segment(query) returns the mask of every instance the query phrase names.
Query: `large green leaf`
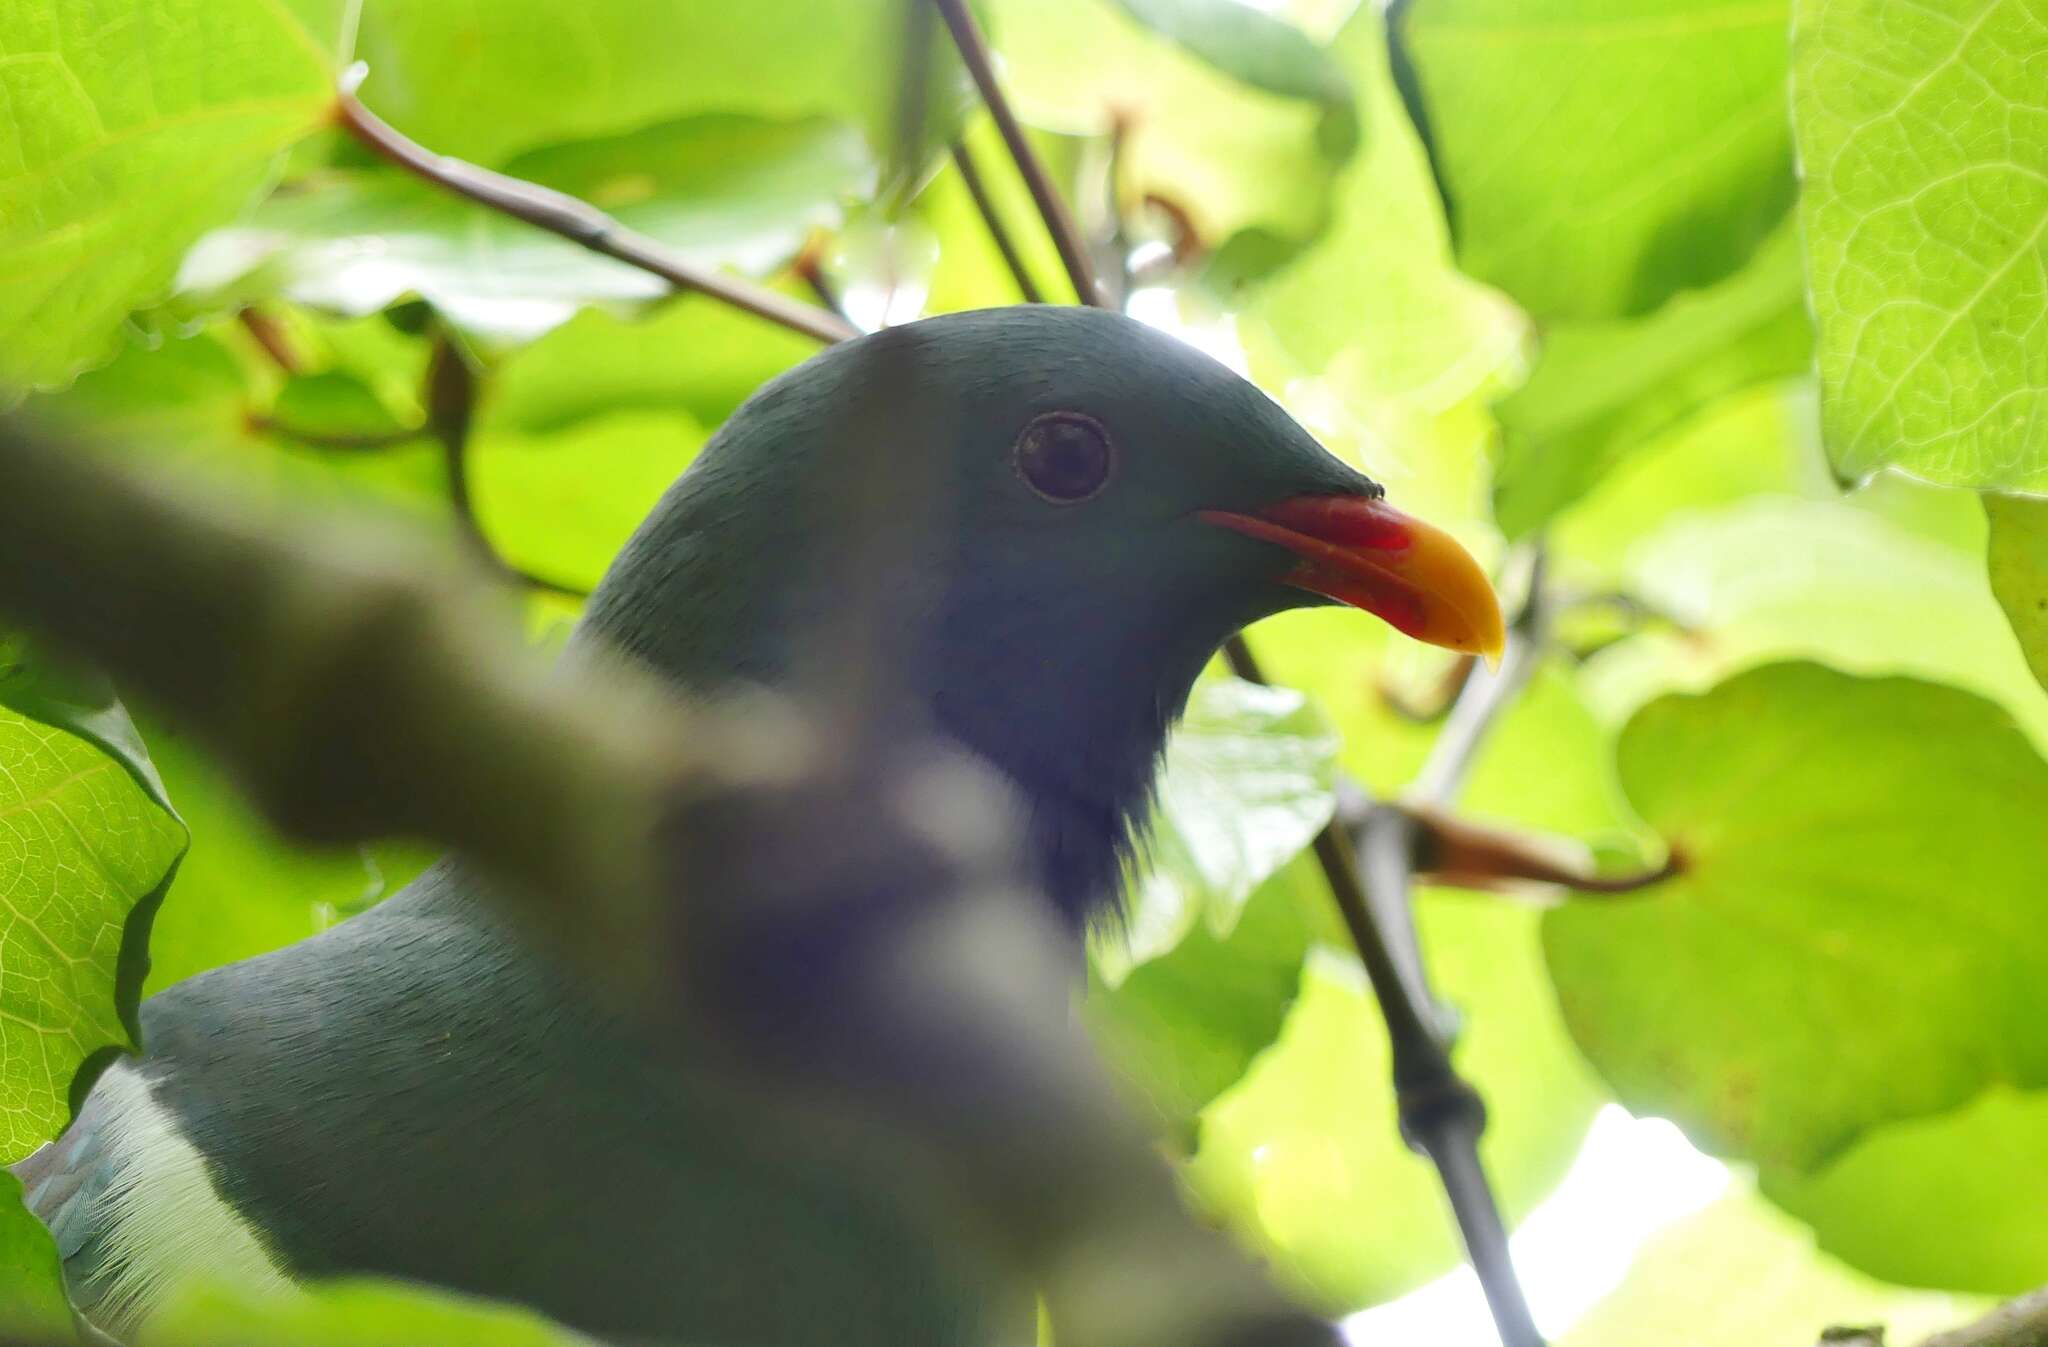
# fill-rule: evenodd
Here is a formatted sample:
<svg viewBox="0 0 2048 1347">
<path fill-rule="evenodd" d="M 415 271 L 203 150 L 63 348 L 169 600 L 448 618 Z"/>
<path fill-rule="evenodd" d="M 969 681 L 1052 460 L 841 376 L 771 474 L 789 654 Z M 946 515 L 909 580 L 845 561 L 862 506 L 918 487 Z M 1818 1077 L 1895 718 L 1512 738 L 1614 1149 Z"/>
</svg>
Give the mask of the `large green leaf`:
<svg viewBox="0 0 2048 1347">
<path fill-rule="evenodd" d="M 1983 500 L 1988 526 L 1987 565 L 1991 588 L 2006 615 L 2034 676 L 2048 688 L 2048 499 L 1986 493 Z"/>
<path fill-rule="evenodd" d="M 1341 134 L 1324 134 L 1330 103 L 1253 86 L 1193 54 L 1182 42 L 1142 26 L 1114 0 L 995 0 L 994 35 L 1020 115 L 1047 129 L 1075 135 L 1107 135 L 1120 121 L 1124 128 L 1120 189 L 1129 200 L 1153 194 L 1176 204 L 1212 248 L 1246 229 L 1296 244 L 1314 236 L 1326 223 L 1333 172 L 1353 148 Z"/>
<path fill-rule="evenodd" d="M 252 203 L 279 152 L 318 127 L 331 100 L 342 0 L 65 0 L 54 4 L 13 3 L 0 10 L 0 384 L 56 385 L 113 353 L 121 320 L 168 288 L 184 250 L 201 234 Z"/>
<path fill-rule="evenodd" d="M 470 474 L 478 519 L 497 552 L 515 566 L 554 582 L 585 590 L 594 587 L 617 552 L 704 443 L 706 433 L 689 417 L 671 412 L 631 411 L 590 419 L 551 434 L 531 435 L 481 428 L 472 441 Z"/>
<path fill-rule="evenodd" d="M 528 340 L 569 319 L 584 304 L 643 304 L 671 293 L 659 278 L 390 170 L 328 173 L 266 202 L 247 222 L 209 237 L 189 261 L 181 278 L 199 304 L 277 295 L 349 316 L 371 313 L 412 295 L 426 299 L 463 329 L 500 341 Z M 857 132 L 828 121 L 780 122 L 709 114 L 608 138 L 547 147 L 520 156 L 506 167 L 513 174 L 591 201 L 700 266 L 764 276 L 785 264 L 814 229 L 839 224 L 844 202 L 873 188 L 874 166 Z"/>
<path fill-rule="evenodd" d="M 819 351 L 816 342 L 704 297 L 686 296 L 630 318 L 590 309 L 531 345 L 513 351 L 493 375 L 483 411 L 490 429 L 519 434 L 549 434 L 588 419 L 626 412 L 684 414 L 706 428 L 720 424 L 763 383 Z"/>
<path fill-rule="evenodd" d="M 358 50 L 371 69 L 363 98 L 407 134 L 437 151 L 497 166 L 524 150 L 570 140 L 616 135 L 662 121 L 708 113 L 735 113 L 786 121 L 820 115 L 861 129 L 878 159 L 894 133 L 906 27 L 903 6 L 893 0 L 819 4 L 806 0 L 750 0 L 740 5 L 701 0 L 619 0 L 569 7 L 543 0 L 499 0 L 487 5 L 416 4 L 398 0 L 369 0 Z M 955 60 L 944 60 L 950 86 L 965 94 Z M 930 129 L 943 136 L 948 118 L 941 115 Z"/>
<path fill-rule="evenodd" d="M 1794 110 L 1805 182 L 1800 209 L 1818 327 L 1827 442 L 1839 472 L 1853 478 L 1893 464 L 1934 480 L 1973 487 L 2048 488 L 2048 325 L 2040 320 L 2048 279 L 2048 108 L 2042 100 L 2048 16 L 2034 0 L 1953 0 L 1941 5 L 1898 4 L 1893 0 L 1799 0 L 1795 33 Z"/>
<path fill-rule="evenodd" d="M 1791 206 L 1795 188 L 1784 92 L 1790 0 L 1413 0 L 1403 25 L 1439 170 L 1448 187 L 1461 262 L 1472 275 L 1499 286 L 1542 319 L 1588 319 L 1649 312 L 1680 290 L 1710 285 L 1738 269 Z"/>
<path fill-rule="evenodd" d="M 2039 1217 L 2048 1206 L 2048 1173 L 2038 1160 L 2048 1152 L 2048 1093 L 1993 1088 L 1956 1111 L 1873 1129 L 1860 1142 L 1814 1175 L 1766 1171 L 1761 1182 L 1765 1196 L 1811 1225 L 1823 1249 L 1869 1273 L 1894 1282 L 2001 1295 L 2018 1294 L 2048 1280 L 2048 1226 Z"/>
<path fill-rule="evenodd" d="M 1711 402 L 1747 384 L 1804 373 L 1810 363 L 1812 340 L 1795 237 L 1786 228 L 1742 271 L 1708 290 L 1679 295 L 1649 317 L 1550 326 L 1546 331 L 1542 354 L 1528 383 L 1495 406 L 1505 441 L 1494 493 L 1495 516 L 1504 532 L 1515 538 L 1540 528 L 1628 455 L 1666 434 Z"/>
<path fill-rule="evenodd" d="M 225 1288 L 201 1286 L 186 1290 L 150 1320 L 140 1341 L 143 1347 L 419 1347 L 427 1342 L 439 1347 L 587 1347 L 590 1339 L 557 1326 L 528 1310 L 394 1281 L 351 1279 L 270 1298 L 243 1296 Z"/>
<path fill-rule="evenodd" d="M 1619 742 L 1620 777 L 1636 809 L 1681 858 L 1683 874 L 1633 903 L 1568 906 L 1545 916 L 1545 949 L 1564 1012 L 1580 1045 L 1630 1108 L 1673 1116 L 1706 1148 L 1796 1170 L 1821 1165 L 1875 1125 L 1952 1110 L 1992 1084 L 2048 1084 L 2048 926 L 2038 920 L 2039 877 L 2048 867 L 2048 766 L 2005 712 L 1971 693 L 1910 679 L 1858 679 L 1811 663 L 1755 669 L 1699 696 L 1668 696 L 1637 713 Z"/>
<path fill-rule="evenodd" d="M 66 1120 L 73 1075 L 90 1056 L 132 1045 L 132 1010 L 142 977 L 137 942 L 147 937 L 149 916 L 187 843 L 185 829 L 116 759 L 85 739 L 0 706 L 0 926 L 0 1163 L 18 1159 L 55 1134 Z"/>
<path fill-rule="evenodd" d="M 71 1336 L 73 1327 L 58 1254 L 47 1230 L 23 1205 L 20 1184 L 11 1174 L 0 1173 L 0 1333 L 51 1342 L 63 1341 Z"/>
<path fill-rule="evenodd" d="M 1876 508 L 1885 499 L 1867 490 L 1846 500 L 1756 499 L 1706 511 L 1681 511 L 1630 549 L 1620 575 L 1625 590 L 1684 625 L 1678 631 L 1662 625 L 1605 651 L 1587 665 L 1581 685 L 1601 714 L 1617 721 L 1663 691 L 1701 688 L 1765 661 L 1804 658 L 1863 673 L 1902 673 L 1951 684 L 1997 701 L 2048 749 L 2048 701 L 2028 670 L 1983 579 L 1983 515 L 1973 494 L 1893 482 L 1895 518 Z M 1958 540 L 1928 534 L 1937 525 L 1973 530 Z M 1925 514 L 1917 528 L 1907 522 L 1914 509 Z"/>
<path fill-rule="evenodd" d="M 1682 1344 L 1686 1347 L 1761 1347 L 1767 1343 L 1808 1344 L 1829 1327 L 1885 1325 L 1888 1342 L 1910 1343 L 1972 1317 L 1981 1308 L 1953 1297 L 1910 1292 L 1855 1274 L 1814 1251 L 1807 1233 L 1746 1191 L 1736 1191 L 1653 1237 L 1643 1248 L 1622 1284 L 1563 1336 L 1558 1347 L 1640 1347 L 1649 1343 Z"/>
</svg>

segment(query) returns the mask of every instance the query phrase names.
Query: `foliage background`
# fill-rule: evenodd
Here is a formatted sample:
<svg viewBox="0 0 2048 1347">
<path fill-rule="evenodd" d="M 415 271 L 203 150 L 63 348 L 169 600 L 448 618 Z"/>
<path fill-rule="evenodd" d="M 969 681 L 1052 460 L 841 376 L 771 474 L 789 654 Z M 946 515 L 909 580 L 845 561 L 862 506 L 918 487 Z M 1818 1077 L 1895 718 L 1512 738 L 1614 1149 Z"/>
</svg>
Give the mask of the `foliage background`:
<svg viewBox="0 0 2048 1347">
<path fill-rule="evenodd" d="M 1006 80 L 1129 306 L 1225 354 L 1405 507 L 1451 526 L 1517 592 L 1540 545 L 1547 650 L 1457 802 L 1461 814 L 1540 835 L 1615 872 L 1681 859 L 1680 876 L 1633 898 L 1529 906 L 1442 889 L 1417 900 L 1432 971 L 1465 1022 L 1459 1062 L 1489 1098 L 1488 1163 L 1515 1217 L 1558 1183 L 1603 1101 L 1670 1118 L 1755 1181 L 1662 1239 L 1568 1341 L 1643 1340 L 1669 1315 L 1699 1344 L 1805 1340 L 1826 1320 L 1963 1313 L 1901 1288 L 1996 1296 L 2048 1282 L 2048 928 L 2037 909 L 2048 860 L 2048 505 L 2048 299 L 2048 8 L 2029 0 L 1401 0 L 1390 14 L 1333 0 L 985 0 Z M 555 642 L 626 533 L 734 406 L 815 344 L 458 201 L 379 164 L 329 122 L 336 73 L 366 60 L 365 102 L 421 143 L 586 197 L 692 258 L 801 294 L 816 269 L 864 326 L 1018 298 L 952 163 L 890 157 L 901 11 L 878 0 L 440 5 L 344 0 L 71 0 L 0 6 L 0 377 L 38 407 L 244 491 L 390 511 L 479 536 L 526 587 L 534 641 Z M 1408 785 L 1434 738 L 1448 660 L 1343 614 L 1298 613 L 1255 633 L 1280 690 L 1208 681 L 1170 755 L 1155 872 L 1134 879 L 1131 933 L 1096 950 L 1088 1014 L 1180 1153 L 1191 1195 L 1333 1311 L 1384 1302 L 1448 1268 L 1455 1254 L 1431 1174 L 1394 1136 L 1383 1030 L 1302 848 L 1334 808 L 1337 769 L 1386 794 Z M 281 847 L 181 735 L 9 642 L 0 660 L 0 1161 L 18 1158 L 62 1126 L 79 1064 L 127 1042 L 145 933 L 149 988 L 308 935 L 395 890 L 425 859 L 396 850 L 312 856 Z M 341 1291 L 272 1323 L 223 1291 L 183 1305 L 161 1334 L 542 1341 L 549 1329 L 374 1286 Z M 1047 296 L 1072 298 L 989 125 L 944 64 L 941 122 L 973 149 Z M 0 1194 L 0 1302 L 23 1327 L 63 1323 L 51 1250 L 10 1194 Z M 474 424 L 457 464 L 429 431 L 423 388 L 437 350 L 475 371 Z"/>
</svg>

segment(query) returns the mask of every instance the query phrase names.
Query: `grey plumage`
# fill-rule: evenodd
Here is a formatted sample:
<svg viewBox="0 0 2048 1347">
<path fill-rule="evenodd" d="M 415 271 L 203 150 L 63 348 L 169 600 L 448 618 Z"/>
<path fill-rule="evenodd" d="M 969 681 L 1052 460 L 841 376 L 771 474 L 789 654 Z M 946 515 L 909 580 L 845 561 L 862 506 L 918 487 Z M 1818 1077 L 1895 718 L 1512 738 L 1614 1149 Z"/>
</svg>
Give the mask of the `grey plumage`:
<svg viewBox="0 0 2048 1347">
<path fill-rule="evenodd" d="M 895 684 L 918 714 L 998 766 L 1021 788 L 1035 879 L 1077 927 L 1111 902 L 1167 729 L 1216 644 L 1250 619 L 1316 599 L 1275 583 L 1288 558 L 1269 545 L 1195 523 L 1197 508 L 1251 509 L 1294 493 L 1378 494 L 1371 482 L 1326 454 L 1256 390 L 1205 358 L 1124 319 L 1087 310 L 1026 308 L 940 318 L 839 346 L 767 387 L 722 430 L 627 546 L 591 604 L 577 644 L 619 650 L 694 690 L 787 680 L 838 601 L 831 539 L 844 537 L 846 502 L 816 484 L 894 470 L 930 474 L 878 614 Z M 143 1006 L 146 1059 L 119 1067 L 127 1108 L 142 1098 L 201 1158 L 213 1188 L 285 1274 L 389 1273 L 526 1303 L 597 1334 L 709 1344 L 946 1347 L 1031 1340 L 1029 1292 L 997 1283 L 957 1248 L 923 1234 L 892 1199 L 760 1139 L 719 1090 L 656 1052 L 498 922 L 459 861 L 443 860 L 401 895 L 313 940 L 191 979 Z M 114 1093 L 103 1083 L 64 1138 L 20 1167 L 32 1205 L 57 1235 L 74 1295 L 87 1313 L 125 1331 L 149 1306 L 129 1302 L 138 1274 L 114 1227 L 148 1189 L 147 1155 L 122 1149 Z M 1022 424 L 1045 411 L 1077 408 L 1103 423 L 1117 447 L 1119 480 L 1098 502 L 1061 510 L 1021 489 L 1006 455 Z"/>
</svg>

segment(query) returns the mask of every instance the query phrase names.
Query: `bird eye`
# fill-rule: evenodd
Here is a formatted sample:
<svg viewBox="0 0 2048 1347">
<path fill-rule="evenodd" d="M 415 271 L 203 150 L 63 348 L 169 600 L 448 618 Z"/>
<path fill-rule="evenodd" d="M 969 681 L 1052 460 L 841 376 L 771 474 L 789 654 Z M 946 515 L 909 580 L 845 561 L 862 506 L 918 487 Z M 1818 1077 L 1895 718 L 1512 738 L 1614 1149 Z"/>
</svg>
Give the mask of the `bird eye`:
<svg viewBox="0 0 2048 1347">
<path fill-rule="evenodd" d="M 1073 411 L 1042 414 L 1027 425 L 1016 442 L 1014 463 L 1018 474 L 1038 495 L 1056 504 L 1076 503 L 1097 494 L 1107 484 L 1113 465 L 1113 450 L 1104 428 L 1091 418 Z"/>
</svg>

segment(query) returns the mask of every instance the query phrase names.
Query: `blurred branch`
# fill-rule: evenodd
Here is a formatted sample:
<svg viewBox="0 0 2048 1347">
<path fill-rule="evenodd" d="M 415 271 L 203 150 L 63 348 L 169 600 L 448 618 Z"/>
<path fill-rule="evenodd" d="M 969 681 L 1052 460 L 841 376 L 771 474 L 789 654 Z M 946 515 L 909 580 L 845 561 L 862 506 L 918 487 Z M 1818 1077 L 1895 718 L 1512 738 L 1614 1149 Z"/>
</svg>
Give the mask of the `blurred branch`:
<svg viewBox="0 0 2048 1347">
<path fill-rule="evenodd" d="M 695 266 L 649 237 L 632 230 L 590 204 L 560 192 L 429 151 L 409 139 L 361 104 L 353 92 L 366 72 L 360 64 L 345 75 L 334 107 L 337 124 L 380 156 L 439 187 L 556 234 L 587 249 L 654 274 L 678 289 L 697 291 L 828 344 L 858 335 L 839 317 L 734 276 Z"/>
<path fill-rule="evenodd" d="M 121 471 L 92 454 L 52 444 L 13 416 L 0 422 L 0 607 L 91 657 L 180 717 L 230 765 L 254 799 L 283 831 L 302 841 L 339 845 L 393 835 L 429 837 L 469 853 L 493 872 L 525 877 L 514 896 L 567 891 L 593 896 L 580 911 L 527 900 L 521 910 L 544 924 L 549 943 L 604 966 L 645 947 L 619 934 L 646 923 L 645 906 L 627 901 L 650 887 L 649 847 L 659 784 L 718 770 L 730 744 L 684 752 L 695 726 L 667 709 L 675 734 L 647 733 L 655 693 L 621 684 L 573 687 L 555 677 L 498 622 L 488 587 L 412 536 L 304 519 L 287 530 L 220 500 Z"/>
<path fill-rule="evenodd" d="M 951 143 L 951 156 L 962 181 L 982 218 L 990 238 L 1013 277 L 1024 303 L 1039 303 L 1043 300 L 1024 260 L 1007 228 L 965 141 L 957 139 Z"/>
<path fill-rule="evenodd" d="M 2008 1302 L 1976 1321 L 1922 1340 L 1918 1347 L 2048 1347 L 2048 1289 L 2041 1289 Z M 1885 1347 L 1886 1335 L 1881 1327 L 1829 1328 L 1820 1339 L 1821 1347 Z"/>
<path fill-rule="evenodd" d="M 1442 677 L 1429 689 L 1426 701 L 1417 698 L 1395 686 L 1383 675 L 1377 689 L 1381 702 L 1396 717 L 1413 724 L 1432 724 L 1441 721 L 1448 715 L 1479 663 L 1478 658 L 1472 655 L 1460 655 L 1446 669 Z"/>
<path fill-rule="evenodd" d="M 270 818 L 296 840 L 337 844 L 402 833 L 455 848 L 494 879 L 478 891 L 589 978 L 595 992 L 662 1026 L 735 1049 L 764 1123 L 872 1174 L 881 1192 L 920 1195 L 935 1238 L 950 1228 L 928 1203 L 958 1207 L 989 1251 L 1043 1288 L 1062 1342 L 1080 1347 L 1337 1347 L 1334 1329 L 1283 1299 L 1223 1238 L 1187 1218 L 1173 1180 L 1115 1094 L 1068 1009 L 1072 952 L 1043 903 L 1015 889 L 1008 835 L 982 769 L 916 744 L 827 773 L 803 713 L 751 704 L 740 713 L 683 710 L 657 683 L 587 655 L 556 671 L 519 643 L 487 586 L 419 538 L 350 521 L 263 515 L 51 439 L 16 415 L 0 421 L 0 609 L 96 661 L 179 717 L 223 759 Z M 883 1130 L 852 1137 L 828 1121 L 851 1110 Z"/>
<path fill-rule="evenodd" d="M 934 0 L 952 35 L 958 51 L 991 114 L 1047 228 L 1081 302 L 1102 307 L 1105 296 L 1097 283 L 1085 244 L 1065 202 L 1033 148 L 997 80 L 990 48 L 964 0 Z"/>
</svg>

